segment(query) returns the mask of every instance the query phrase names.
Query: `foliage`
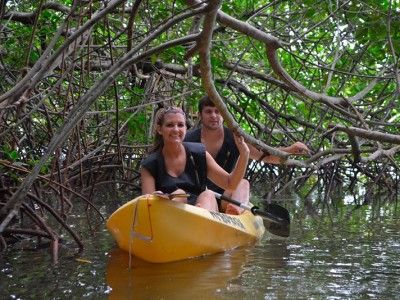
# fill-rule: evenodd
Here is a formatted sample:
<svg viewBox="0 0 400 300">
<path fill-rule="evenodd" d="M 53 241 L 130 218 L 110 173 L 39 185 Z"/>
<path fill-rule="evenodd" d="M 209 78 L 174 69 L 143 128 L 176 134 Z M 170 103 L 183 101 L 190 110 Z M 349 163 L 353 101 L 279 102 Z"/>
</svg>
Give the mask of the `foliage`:
<svg viewBox="0 0 400 300">
<path fill-rule="evenodd" d="M 398 1 L 313 1 L 307 0 L 281 1 L 238 0 L 222 1 L 210 48 L 203 44 L 205 37 L 188 39 L 193 34 L 205 34 L 207 26 L 203 22 L 208 10 L 200 10 L 195 1 L 82 1 L 60 0 L 56 1 L 3 1 L 0 14 L 0 159 L 29 167 L 27 178 L 36 179 L 40 172 L 42 181 L 34 180 L 36 192 L 50 184 L 62 203 L 67 198 L 63 193 L 92 195 L 93 187 L 102 183 L 131 184 L 137 188 L 137 172 L 140 160 L 152 141 L 152 120 L 157 109 L 171 104 L 182 106 L 188 113 L 190 124 L 195 123 L 198 99 L 205 94 L 206 75 L 199 71 L 207 65 L 203 53 L 209 55 L 213 84 L 223 102 L 224 117 L 232 116 L 251 143 L 262 142 L 275 148 L 303 140 L 313 152 L 312 158 L 291 157 L 282 168 L 259 164 L 254 168 L 253 181 L 271 182 L 271 190 L 277 192 L 293 185 L 306 197 L 321 182 L 329 194 L 332 186 L 347 185 L 352 192 L 356 183 L 363 185 L 367 195 L 379 193 L 382 188 L 389 195 L 395 194 L 399 181 L 391 175 L 397 174 L 399 158 L 399 105 L 400 5 Z M 256 145 L 265 151 L 272 151 L 263 145 Z"/>
</svg>

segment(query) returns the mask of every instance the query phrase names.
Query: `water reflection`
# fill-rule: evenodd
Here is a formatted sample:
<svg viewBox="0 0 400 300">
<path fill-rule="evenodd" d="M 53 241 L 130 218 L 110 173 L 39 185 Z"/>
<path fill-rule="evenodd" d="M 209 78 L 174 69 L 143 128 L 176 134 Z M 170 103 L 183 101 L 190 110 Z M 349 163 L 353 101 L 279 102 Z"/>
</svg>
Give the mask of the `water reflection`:
<svg viewBox="0 0 400 300">
<path fill-rule="evenodd" d="M 53 265 L 47 249 L 43 249 L 39 252 L 11 252 L 0 254 L 0 299 L 108 299 L 206 299 L 252 300 L 262 299 L 399 299 L 400 273 L 400 222 L 399 213 L 372 220 L 368 219 L 368 210 L 363 211 L 359 209 L 350 219 L 345 212 L 325 218 L 312 218 L 302 214 L 294 215 L 291 224 L 291 234 L 287 240 L 271 240 L 266 236 L 259 244 L 216 255 L 168 264 L 150 264 L 136 259 L 132 260 L 132 268 L 128 269 L 129 261 L 128 254 L 117 249 L 110 252 L 115 246 L 115 242 L 104 228 L 86 242 L 87 248 L 77 257 L 65 251 L 70 247 L 64 246 L 61 252 L 62 257 L 57 265 Z"/>
<path fill-rule="evenodd" d="M 196 299 L 200 296 L 204 299 L 213 299 L 221 289 L 225 289 L 229 281 L 237 277 L 240 273 L 247 258 L 247 252 L 245 248 L 241 248 L 224 253 L 182 261 L 162 264 L 154 264 L 146 262 L 132 256 L 131 267 L 129 269 L 129 254 L 119 249 L 113 250 L 109 257 L 106 273 L 107 283 L 112 289 L 108 299 Z"/>
<path fill-rule="evenodd" d="M 254 286 L 254 282 L 242 282 L 242 277 L 248 279 L 248 275 L 241 276 L 247 273 L 259 273 L 258 268 L 273 270 L 285 267 L 289 253 L 286 243 L 281 241 L 268 241 L 268 246 L 262 245 L 240 248 L 224 253 L 197 258 L 189 260 L 163 264 L 152 264 L 133 257 L 129 261 L 129 254 L 119 249 L 115 249 L 110 253 L 107 265 L 106 276 L 107 283 L 112 290 L 108 299 L 220 299 L 224 298 L 235 299 L 240 299 L 247 290 L 248 286 Z"/>
</svg>

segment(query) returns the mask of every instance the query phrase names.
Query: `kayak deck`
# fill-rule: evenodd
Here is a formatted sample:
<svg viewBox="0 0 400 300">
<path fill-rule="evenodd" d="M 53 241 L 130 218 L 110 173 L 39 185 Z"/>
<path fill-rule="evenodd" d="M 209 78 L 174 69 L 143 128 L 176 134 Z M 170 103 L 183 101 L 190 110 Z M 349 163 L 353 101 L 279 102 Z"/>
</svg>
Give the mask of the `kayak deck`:
<svg viewBox="0 0 400 300">
<path fill-rule="evenodd" d="M 261 216 L 255 216 L 247 210 L 239 216 L 229 215 L 217 212 L 213 212 L 194 206 L 168 200 L 156 195 L 144 195 L 128 202 L 115 211 L 107 221 L 107 227 L 116 240 L 120 248 L 146 261 L 160 263 L 174 261 L 221 252 L 241 246 L 254 243 L 263 236 L 265 230 Z"/>
</svg>

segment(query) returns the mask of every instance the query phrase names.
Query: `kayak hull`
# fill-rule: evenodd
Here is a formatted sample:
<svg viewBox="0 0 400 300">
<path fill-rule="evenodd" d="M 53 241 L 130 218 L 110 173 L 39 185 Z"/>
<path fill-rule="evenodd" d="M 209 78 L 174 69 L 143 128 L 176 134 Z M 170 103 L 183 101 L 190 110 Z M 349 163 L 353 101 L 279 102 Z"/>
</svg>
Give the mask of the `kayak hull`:
<svg viewBox="0 0 400 300">
<path fill-rule="evenodd" d="M 261 216 L 255 216 L 247 210 L 239 216 L 229 215 L 217 212 L 213 212 L 194 206 L 168 200 L 155 195 L 143 195 L 128 202 L 116 210 L 107 221 L 107 228 L 112 234 L 120 248 L 146 261 L 157 263 L 161 263 L 174 261 L 221 252 L 241 246 L 253 244 L 263 236 L 265 230 Z"/>
</svg>

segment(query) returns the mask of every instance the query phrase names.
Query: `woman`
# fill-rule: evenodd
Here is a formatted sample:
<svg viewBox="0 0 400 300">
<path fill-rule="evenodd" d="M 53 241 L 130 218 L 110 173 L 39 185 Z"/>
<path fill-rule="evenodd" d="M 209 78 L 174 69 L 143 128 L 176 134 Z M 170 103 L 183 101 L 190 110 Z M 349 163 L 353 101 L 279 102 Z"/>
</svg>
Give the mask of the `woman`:
<svg viewBox="0 0 400 300">
<path fill-rule="evenodd" d="M 205 149 L 204 144 L 196 143 L 183 142 L 187 131 L 185 113 L 179 107 L 169 107 L 159 111 L 156 117 L 155 140 L 154 146 L 152 152 L 147 158 L 143 160 L 141 169 L 142 191 L 143 194 L 149 194 L 158 191 L 171 194 L 180 194 L 185 193 L 190 196 L 186 198 L 175 198 L 174 200 L 183 202 L 198 206 L 213 211 L 218 211 L 218 205 L 214 193 L 206 188 L 207 178 L 222 188 L 228 190 L 235 190 L 243 177 L 244 177 L 247 166 L 249 155 L 249 149 L 242 137 L 235 136 L 235 142 L 238 148 L 240 154 L 236 165 L 232 172 L 228 173 L 217 164 L 213 158 Z M 230 207 L 229 211 L 232 213 L 239 212 L 239 208 L 233 209 Z"/>
</svg>

